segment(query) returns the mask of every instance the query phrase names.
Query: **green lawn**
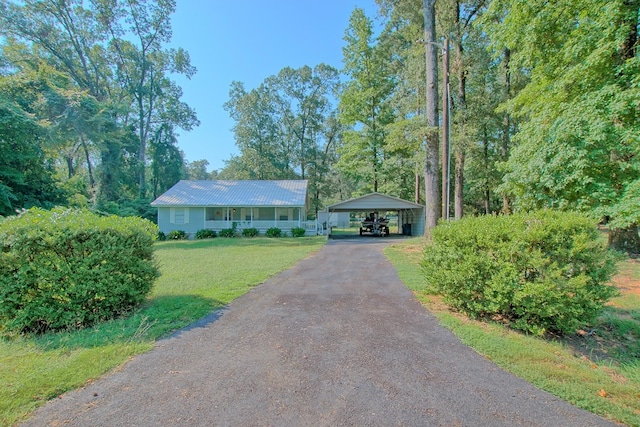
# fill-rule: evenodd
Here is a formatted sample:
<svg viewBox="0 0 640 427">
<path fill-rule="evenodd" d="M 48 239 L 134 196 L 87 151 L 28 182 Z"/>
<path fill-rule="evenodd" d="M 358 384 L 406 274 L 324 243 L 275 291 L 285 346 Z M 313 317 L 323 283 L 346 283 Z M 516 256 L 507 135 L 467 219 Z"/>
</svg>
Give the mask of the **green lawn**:
<svg viewBox="0 0 640 427">
<path fill-rule="evenodd" d="M 438 297 L 424 292 L 425 287 L 420 270 L 419 263 L 422 258 L 423 239 L 417 238 L 387 248 L 386 254 L 395 266 L 405 285 L 410 288 L 424 305 L 437 316 L 441 324 L 449 328 L 465 343 L 503 368 L 541 388 L 580 407 L 600 415 L 631 426 L 640 426 L 640 300 L 637 292 L 640 288 L 640 263 L 629 258 L 620 265 L 620 273 L 613 281 L 623 289 L 621 296 L 614 299 L 597 322 L 581 335 L 560 339 L 544 339 L 512 331 L 499 324 L 475 321 L 448 310 Z"/>
<path fill-rule="evenodd" d="M 325 238 L 249 239 L 229 239 L 217 238 L 212 240 L 157 243 L 156 253 L 162 274 L 147 302 L 129 317 L 113 321 L 88 330 L 0 342 L 0 425 L 8 426 L 20 421 L 39 405 L 67 390 L 74 389 L 120 365 L 134 355 L 149 350 L 157 339 L 200 318 L 216 308 L 221 307 L 271 276 L 286 269 L 322 246 Z M 422 293 L 423 284 L 418 264 L 422 256 L 422 238 L 415 238 L 392 246 L 385 252 L 396 267 L 402 280 L 439 319 L 465 342 L 502 367 L 542 388 L 583 408 L 626 424 L 640 426 L 640 346 L 640 300 L 637 293 L 630 291 L 615 299 L 593 329 L 597 333 L 569 340 L 546 340 L 514 332 L 496 324 L 473 321 L 447 310 L 435 296 Z M 640 280 L 640 264 L 632 259 L 621 264 L 621 275 L 615 279 L 621 288 L 630 288 Z"/>
<path fill-rule="evenodd" d="M 48 400 L 64 392 L 78 387 L 127 361 L 131 356 L 150 350 L 157 339 L 175 330 L 192 323 L 215 309 L 223 306 L 273 275 L 283 271 L 321 247 L 327 241 L 323 237 L 273 239 L 262 238 L 244 239 L 230 239 L 220 238 L 196 241 L 161 242 L 156 244 L 156 256 L 162 273 L 146 303 L 128 317 L 112 321 L 87 330 L 0 341 L 0 426 L 10 426 L 27 417 L 30 412 Z"/>
</svg>

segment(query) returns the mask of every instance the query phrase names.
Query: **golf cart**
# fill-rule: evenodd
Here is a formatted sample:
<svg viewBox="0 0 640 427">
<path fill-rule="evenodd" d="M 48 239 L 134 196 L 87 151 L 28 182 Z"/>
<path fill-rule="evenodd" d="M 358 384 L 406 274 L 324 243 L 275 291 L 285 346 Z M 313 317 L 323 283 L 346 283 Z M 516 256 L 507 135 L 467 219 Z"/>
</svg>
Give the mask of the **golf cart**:
<svg viewBox="0 0 640 427">
<path fill-rule="evenodd" d="M 385 218 L 378 218 L 378 212 L 371 212 L 362 222 L 359 232 L 361 237 L 365 233 L 370 233 L 376 236 L 389 236 L 389 220 Z"/>
</svg>

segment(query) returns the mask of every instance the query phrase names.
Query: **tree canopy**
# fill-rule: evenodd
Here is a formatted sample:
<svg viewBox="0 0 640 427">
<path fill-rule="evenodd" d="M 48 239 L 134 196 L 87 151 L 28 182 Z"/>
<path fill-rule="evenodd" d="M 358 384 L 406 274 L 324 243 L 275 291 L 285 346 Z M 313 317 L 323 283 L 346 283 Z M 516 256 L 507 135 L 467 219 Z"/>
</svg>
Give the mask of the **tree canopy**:
<svg viewBox="0 0 640 427">
<path fill-rule="evenodd" d="M 225 108 L 234 122 L 233 133 L 240 153 L 226 160 L 224 169 L 208 173 L 206 159 L 188 163 L 178 145 L 177 130 L 189 130 L 199 124 L 194 110 L 182 100 L 182 90 L 171 78 L 177 74 L 190 78 L 196 71 L 185 49 L 169 47 L 175 0 L 85 0 L 0 2 L 0 215 L 30 206 L 79 205 L 110 212 L 132 212 L 152 217 L 147 203 L 180 179 L 308 179 L 314 212 L 338 201 L 376 190 L 427 205 L 427 228 L 435 226 L 440 215 L 442 165 L 442 113 L 450 111 L 450 141 L 454 174 L 452 181 L 455 217 L 548 208 L 583 211 L 611 227 L 612 242 L 632 251 L 639 251 L 640 162 L 638 31 L 640 0 L 560 0 L 552 2 L 537 0 L 377 0 L 379 15 L 368 17 L 362 9 L 355 8 L 345 29 L 342 69 L 325 64 L 309 64 L 296 68 L 282 64 L 281 70 L 250 89 L 240 81 L 232 82 Z M 445 39 L 451 51 L 450 68 L 441 63 Z"/>
</svg>

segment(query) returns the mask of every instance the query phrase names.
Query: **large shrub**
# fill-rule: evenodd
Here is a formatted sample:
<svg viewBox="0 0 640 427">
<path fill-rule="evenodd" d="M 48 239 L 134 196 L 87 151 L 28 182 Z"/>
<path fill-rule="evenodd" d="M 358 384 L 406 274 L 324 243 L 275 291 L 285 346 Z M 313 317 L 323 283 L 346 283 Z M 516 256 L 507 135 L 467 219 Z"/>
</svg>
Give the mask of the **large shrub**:
<svg viewBox="0 0 640 427">
<path fill-rule="evenodd" d="M 582 215 L 543 210 L 528 214 L 494 217 L 490 216 L 471 218 L 439 225 L 432 231 L 433 241 L 425 249 L 422 265 L 428 284 L 444 296 L 445 301 L 456 309 L 474 317 L 487 317 L 505 321 L 514 328 L 541 335 L 547 331 L 558 333 L 568 333 L 596 318 L 605 304 L 617 291 L 607 284 L 615 269 L 615 255 L 605 247 L 593 222 Z"/>
<path fill-rule="evenodd" d="M 7 334 L 26 332 L 38 332 L 85 327 L 100 321 L 112 318 L 131 309 L 145 299 L 159 273 L 153 258 L 153 242 L 157 233 L 157 227 L 147 220 L 139 218 L 101 217 L 84 210 L 56 209 L 49 211 L 34 208 L 18 217 L 8 218 L 0 224 L 0 332 Z"/>
</svg>

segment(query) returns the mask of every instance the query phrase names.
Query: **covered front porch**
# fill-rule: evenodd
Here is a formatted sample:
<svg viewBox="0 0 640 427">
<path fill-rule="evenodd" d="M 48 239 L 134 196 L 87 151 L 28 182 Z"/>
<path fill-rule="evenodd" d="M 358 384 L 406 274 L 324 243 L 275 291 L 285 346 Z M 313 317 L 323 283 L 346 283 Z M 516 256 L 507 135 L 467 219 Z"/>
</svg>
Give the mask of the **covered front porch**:
<svg viewBox="0 0 640 427">
<path fill-rule="evenodd" d="M 299 227 L 305 229 L 307 235 L 314 235 L 318 234 L 317 221 L 310 221 L 303 217 L 304 213 L 303 209 L 296 207 L 250 207 L 231 206 L 227 207 L 208 207 L 204 208 L 205 218 L 204 228 L 218 231 L 235 227 L 239 231 L 249 228 L 254 228 L 258 230 L 260 234 L 264 234 L 269 228 L 278 228 L 284 232 L 290 233 L 291 229 Z"/>
</svg>

